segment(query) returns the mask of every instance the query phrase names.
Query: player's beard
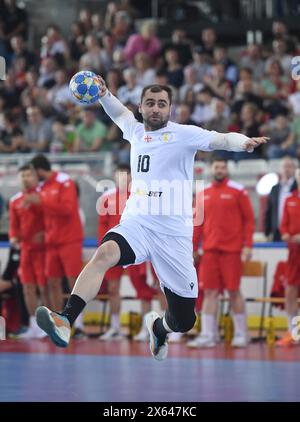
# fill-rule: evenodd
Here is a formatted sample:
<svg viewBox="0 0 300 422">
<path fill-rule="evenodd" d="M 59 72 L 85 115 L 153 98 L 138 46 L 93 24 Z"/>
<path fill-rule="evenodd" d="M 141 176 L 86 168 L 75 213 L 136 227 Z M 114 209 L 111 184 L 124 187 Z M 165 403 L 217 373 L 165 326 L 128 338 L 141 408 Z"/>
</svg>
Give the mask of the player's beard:
<svg viewBox="0 0 300 422">
<path fill-rule="evenodd" d="M 151 131 L 159 130 L 167 125 L 169 118 L 169 116 L 164 119 L 162 116 L 154 116 L 156 117 L 154 120 L 153 116 L 149 116 L 148 118 L 144 118 L 144 123 L 147 129 L 148 129 Z"/>
<path fill-rule="evenodd" d="M 223 175 L 217 174 L 216 173 L 213 177 L 216 182 L 221 182 L 228 176 L 221 174 Z"/>
</svg>

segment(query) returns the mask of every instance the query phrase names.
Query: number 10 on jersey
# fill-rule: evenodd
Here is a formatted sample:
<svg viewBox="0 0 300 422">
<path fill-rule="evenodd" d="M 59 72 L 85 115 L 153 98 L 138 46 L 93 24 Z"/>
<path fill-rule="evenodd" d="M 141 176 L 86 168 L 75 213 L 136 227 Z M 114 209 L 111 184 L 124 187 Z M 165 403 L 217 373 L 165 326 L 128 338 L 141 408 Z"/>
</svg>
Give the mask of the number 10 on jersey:
<svg viewBox="0 0 300 422">
<path fill-rule="evenodd" d="M 147 172 L 149 171 L 150 161 L 150 156 L 148 155 L 139 155 L 138 157 L 138 161 L 137 172 Z"/>
</svg>

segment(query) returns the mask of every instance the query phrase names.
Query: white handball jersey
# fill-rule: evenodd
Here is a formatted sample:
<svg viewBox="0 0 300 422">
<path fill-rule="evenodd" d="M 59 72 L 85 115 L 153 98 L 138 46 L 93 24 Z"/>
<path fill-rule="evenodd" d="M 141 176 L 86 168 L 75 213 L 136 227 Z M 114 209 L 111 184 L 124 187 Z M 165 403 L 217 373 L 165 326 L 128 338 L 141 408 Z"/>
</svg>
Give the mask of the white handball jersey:
<svg viewBox="0 0 300 422">
<path fill-rule="evenodd" d="M 131 193 L 121 218 L 121 222 L 128 219 L 133 218 L 142 225 L 160 233 L 177 236 L 192 236 L 193 228 L 193 218 L 192 207 L 194 160 L 196 150 L 211 151 L 210 142 L 217 132 L 205 130 L 195 126 L 169 122 L 166 127 L 153 131 L 145 131 L 144 125 L 136 121 L 133 117 L 121 120 L 117 122 L 123 132 L 123 136 L 131 143 L 131 172 L 132 180 Z"/>
</svg>

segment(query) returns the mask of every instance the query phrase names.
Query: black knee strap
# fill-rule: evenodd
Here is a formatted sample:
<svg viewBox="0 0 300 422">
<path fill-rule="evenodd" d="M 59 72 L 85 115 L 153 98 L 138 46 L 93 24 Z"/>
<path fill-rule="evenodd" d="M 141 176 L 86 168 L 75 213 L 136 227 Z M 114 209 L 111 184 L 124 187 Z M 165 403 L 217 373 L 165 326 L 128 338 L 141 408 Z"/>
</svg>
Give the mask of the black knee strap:
<svg viewBox="0 0 300 422">
<path fill-rule="evenodd" d="M 118 245 L 120 249 L 121 256 L 119 262 L 115 265 L 118 266 L 122 266 L 134 264 L 136 259 L 136 255 L 127 241 L 123 236 L 118 233 L 114 232 L 108 232 L 104 237 L 101 242 L 101 244 L 102 244 L 110 240 L 111 240 L 115 241 Z"/>
</svg>

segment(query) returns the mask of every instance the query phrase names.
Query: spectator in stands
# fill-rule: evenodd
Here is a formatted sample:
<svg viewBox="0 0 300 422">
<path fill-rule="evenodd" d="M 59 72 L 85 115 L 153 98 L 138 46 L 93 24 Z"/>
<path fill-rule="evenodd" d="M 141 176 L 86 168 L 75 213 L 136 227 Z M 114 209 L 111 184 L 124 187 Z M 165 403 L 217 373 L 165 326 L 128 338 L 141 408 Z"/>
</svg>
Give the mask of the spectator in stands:
<svg viewBox="0 0 300 422">
<path fill-rule="evenodd" d="M 292 67 L 292 63 L 291 62 L 293 57 L 289 54 L 287 54 L 287 47 L 286 42 L 282 39 L 275 39 L 272 43 L 272 47 L 273 53 L 267 60 L 265 65 L 265 69 L 268 69 L 270 64 L 271 63 L 275 60 L 279 61 L 280 64 L 285 74 L 288 75 L 291 71 Z"/>
<path fill-rule="evenodd" d="M 83 28 L 86 35 L 91 29 L 92 27 L 92 21 L 91 16 L 92 18 L 91 12 L 89 9 L 85 8 L 79 11 L 79 21 Z"/>
<path fill-rule="evenodd" d="M 287 196 L 296 189 L 295 172 L 295 165 L 293 160 L 289 157 L 284 157 L 280 163 L 280 172 L 279 170 L 280 179 L 279 183 L 273 186 L 269 195 L 265 214 L 264 227 L 264 231 L 269 240 L 275 241 L 281 241 L 281 235 L 279 229 L 282 219 L 284 203 Z"/>
<path fill-rule="evenodd" d="M 241 110 L 240 121 L 238 124 L 237 131 L 238 131 L 249 137 L 260 137 L 259 111 L 255 104 L 249 103 L 245 103 Z M 252 154 L 251 159 L 260 158 L 264 157 L 264 151 L 262 147 L 258 147 L 254 154 Z M 245 154 L 242 152 L 236 152 L 233 154 L 234 160 L 249 159 L 249 154 Z"/>
<path fill-rule="evenodd" d="M 241 58 L 240 64 L 240 68 L 248 68 L 252 70 L 252 74 L 255 81 L 260 81 L 265 70 L 265 63 L 262 57 L 262 55 L 261 46 L 257 44 L 248 44 L 245 56 Z"/>
<path fill-rule="evenodd" d="M 131 31 L 131 21 L 130 17 L 126 11 L 120 11 L 122 10 L 115 12 L 113 23 L 110 29 L 115 40 L 117 46 L 121 48 L 125 46 L 127 40 L 130 35 Z"/>
<path fill-rule="evenodd" d="M 25 67 L 27 71 L 31 66 L 35 66 L 37 61 L 35 54 L 28 50 L 24 41 L 24 38 L 20 35 L 15 35 L 11 40 L 11 46 L 13 51 L 11 61 L 11 65 L 14 66 L 15 61 L 18 59 L 23 58 L 25 61 Z"/>
<path fill-rule="evenodd" d="M 43 115 L 41 109 L 37 106 L 33 106 L 26 109 L 27 123 L 25 127 L 24 132 L 26 146 L 29 151 L 36 152 L 45 152 L 49 151 L 50 141 L 52 137 L 51 124 Z"/>
<path fill-rule="evenodd" d="M 171 41 L 169 41 L 163 46 L 162 51 L 162 56 L 164 56 L 166 50 L 170 49 L 168 48 L 176 49 L 179 57 L 179 62 L 182 66 L 186 66 L 192 62 L 192 53 L 191 46 L 192 42 L 187 38 L 187 32 L 181 28 L 177 28 L 172 31 Z"/>
<path fill-rule="evenodd" d="M 215 112 L 215 116 L 210 120 L 207 121 L 203 126 L 205 129 L 219 131 L 217 132 L 224 133 L 228 132 L 228 129 L 230 124 L 229 109 L 225 102 L 219 99 L 217 99 L 214 103 Z"/>
<path fill-rule="evenodd" d="M 273 38 L 276 40 L 280 39 L 285 41 L 287 45 L 287 52 L 293 54 L 295 53 L 298 44 L 298 40 L 296 36 L 293 36 L 288 33 L 288 29 L 286 24 L 284 22 L 277 20 L 275 20 L 272 24 L 272 30 Z"/>
<path fill-rule="evenodd" d="M 204 52 L 204 53 L 212 58 L 214 49 L 216 46 L 217 37 L 216 32 L 214 28 L 210 27 L 203 30 L 201 34 L 202 45 Z"/>
<path fill-rule="evenodd" d="M 48 57 L 54 58 L 59 66 L 63 66 L 67 64 L 70 56 L 69 48 L 67 43 L 61 34 L 61 29 L 56 25 L 50 25 L 47 30 L 46 35 L 42 37 L 41 58 L 43 60 Z"/>
<path fill-rule="evenodd" d="M 76 278 L 82 269 L 82 252 L 83 230 L 80 218 L 78 197 L 75 183 L 67 174 L 51 170 L 51 165 L 48 159 L 43 155 L 36 155 L 31 162 L 37 173 L 39 180 L 44 182 L 41 186 L 40 192 L 26 195 L 26 202 L 28 205 L 32 204 L 41 205 L 44 216 L 46 259 L 45 269 L 49 290 L 49 298 L 53 308 L 59 310 L 63 308 L 63 299 L 61 282 L 63 277 L 66 277 L 70 288 L 73 288 Z M 82 330 L 84 325 L 81 317 L 75 328 Z"/>
<path fill-rule="evenodd" d="M 47 100 L 52 107 L 54 108 L 55 112 L 62 114 L 67 115 L 68 111 L 68 105 L 75 102 L 69 88 L 66 71 L 60 69 L 55 72 L 55 84 L 47 93 Z"/>
<path fill-rule="evenodd" d="M 189 89 L 192 89 L 195 94 L 196 94 L 203 88 L 203 84 L 200 82 L 198 82 L 197 76 L 197 72 L 196 68 L 192 65 L 189 65 L 184 68 L 184 82 L 180 88 L 179 91 L 179 98 L 180 102 L 184 102 L 185 100 L 186 94 Z"/>
<path fill-rule="evenodd" d="M 225 72 L 224 76 L 226 80 L 230 81 L 234 85 L 237 81 L 238 77 L 238 68 L 236 64 L 228 57 L 228 53 L 226 48 L 220 45 L 215 47 L 213 53 L 213 57 L 216 63 L 220 63 L 224 66 Z"/>
<path fill-rule="evenodd" d="M 209 88 L 205 87 L 196 95 L 196 104 L 191 117 L 198 124 L 203 124 L 215 117 L 215 105 L 216 99 Z"/>
<path fill-rule="evenodd" d="M 52 57 L 46 57 L 46 58 L 42 60 L 39 70 L 38 86 L 41 87 L 49 89 L 50 88 L 55 85 L 55 73 L 57 69 L 57 64 L 56 60 Z"/>
<path fill-rule="evenodd" d="M 93 109 L 84 109 L 81 114 L 82 116 L 82 122 L 76 127 L 75 132 L 74 152 L 89 152 L 100 151 L 101 147 L 103 146 L 107 131 L 106 126 L 100 121 L 96 119 L 95 113 Z"/>
<path fill-rule="evenodd" d="M 92 28 L 92 34 L 95 35 L 99 42 L 102 38 L 105 33 L 104 22 L 103 16 L 99 13 L 95 13 L 91 16 Z"/>
<path fill-rule="evenodd" d="M 13 112 L 7 110 L 4 114 L 4 128 L 0 134 L 0 153 L 5 153 L 24 152 L 25 148 L 23 133 L 21 129 L 18 124 L 16 116 Z"/>
<path fill-rule="evenodd" d="M 109 90 L 113 95 L 117 96 L 117 94 L 118 90 L 121 85 L 122 77 L 120 71 L 118 70 L 120 69 L 112 68 L 108 71 L 106 79 L 107 81 L 107 86 Z"/>
<path fill-rule="evenodd" d="M 284 74 L 283 70 L 279 61 L 275 60 L 276 61 L 270 62 L 269 66 L 266 70 L 266 76 L 261 82 L 261 91 L 260 95 L 265 99 L 264 104 L 267 110 L 271 114 L 271 118 L 273 118 L 278 114 L 282 113 L 286 108 L 285 103 L 288 97 L 289 89 L 289 82 L 288 77 Z"/>
<path fill-rule="evenodd" d="M 278 340 L 276 344 L 283 347 L 289 347 L 299 343 L 299 339 L 292 336 L 294 332 L 299 333 L 298 322 L 299 317 L 295 319 L 298 315 L 298 300 L 300 281 L 300 169 L 296 168 L 295 177 L 297 185 L 296 189 L 287 197 L 285 201 L 282 221 L 280 227 L 280 229 L 282 240 L 288 243 L 288 251 L 289 251 L 287 264 L 285 296 L 285 310 L 287 314 L 288 322 L 288 332 L 282 339 Z"/>
<path fill-rule="evenodd" d="M 120 87 L 117 92 L 117 96 L 123 104 L 128 103 L 132 104 L 136 106 L 140 103 L 140 98 L 142 90 L 142 87 L 137 84 L 137 71 L 133 68 L 128 68 L 123 71 L 123 77 L 125 84 Z"/>
<path fill-rule="evenodd" d="M 145 53 L 142 52 L 137 54 L 136 55 L 134 59 L 134 64 L 136 71 L 136 76 L 137 84 L 142 87 L 149 85 L 154 83 L 156 73 L 151 64 L 150 56 Z"/>
<path fill-rule="evenodd" d="M 269 125 L 265 131 L 270 138 L 270 140 L 266 148 L 266 154 L 267 158 L 271 159 L 276 158 L 281 158 L 284 156 L 288 155 L 292 157 L 296 157 L 295 135 L 292 131 L 288 120 L 286 116 L 280 113 L 275 119 L 274 123 Z"/>
<path fill-rule="evenodd" d="M 176 109 L 176 122 L 181 124 L 190 125 L 196 125 L 196 122 L 192 120 L 191 115 L 191 109 L 189 105 L 185 103 L 181 103 Z"/>
<path fill-rule="evenodd" d="M 79 69 L 83 70 L 88 69 L 97 73 L 103 74 L 104 68 L 102 61 L 102 51 L 98 40 L 95 35 L 89 34 L 85 39 L 85 45 L 87 50 L 86 53 L 81 56 L 79 64 Z"/>
<path fill-rule="evenodd" d="M 183 82 L 184 77 L 183 70 L 182 66 L 179 61 L 179 57 L 177 49 L 173 47 L 173 48 L 169 47 L 166 51 L 165 54 L 165 58 L 166 66 L 165 70 L 168 81 L 168 85 L 170 85 L 176 88 L 180 88 Z"/>
<path fill-rule="evenodd" d="M 70 58 L 73 62 L 77 64 L 77 63 L 80 59 L 80 57 L 84 54 L 86 50 L 85 41 L 85 31 L 83 26 L 81 22 L 77 21 L 72 24 L 71 29 L 71 33 L 68 42 L 69 47 L 70 51 Z"/>
<path fill-rule="evenodd" d="M 217 323 L 218 296 L 225 288 L 228 292 L 234 321 L 234 337 L 231 343 L 233 347 L 246 347 L 248 343 L 245 303 L 240 291 L 240 281 L 242 273 L 242 262 L 250 260 L 252 253 L 252 240 L 254 229 L 254 213 L 246 190 L 239 184 L 228 179 L 228 169 L 226 159 L 216 158 L 212 161 L 211 172 L 213 181 L 211 185 L 199 193 L 196 203 L 201 205 L 204 200 L 204 210 L 205 218 L 202 226 L 196 225 L 194 231 L 194 239 L 195 251 L 199 248 L 200 235 L 202 235 L 202 244 L 203 254 L 201 260 L 199 278 L 204 290 L 204 298 L 201 321 L 202 325 L 201 334 L 194 340 L 188 343 L 188 347 L 215 347 L 218 339 Z"/>
<path fill-rule="evenodd" d="M 212 65 L 211 72 L 203 77 L 203 84 L 207 87 L 212 91 L 213 95 L 220 98 L 229 104 L 232 94 L 232 89 L 230 81 L 226 80 L 225 75 L 225 68 L 224 64 L 220 63 L 216 63 Z"/>
<path fill-rule="evenodd" d="M 296 82 L 295 91 L 295 92 L 289 95 L 288 100 L 290 109 L 294 115 L 300 116 L 300 79 Z"/>
<path fill-rule="evenodd" d="M 128 39 L 125 47 L 124 52 L 125 57 L 129 64 L 132 64 L 134 59 L 135 55 L 140 52 L 144 52 L 148 54 L 153 62 L 154 64 L 158 57 L 161 47 L 159 39 L 156 36 L 156 27 L 154 21 L 145 21 L 142 26 L 140 34 L 135 34 L 131 35 Z"/>
<path fill-rule="evenodd" d="M 20 94 L 21 92 L 19 87 L 17 86 L 16 81 L 15 73 L 11 68 L 6 74 L 6 78 L 2 83 L 2 85 L 0 85 L 0 95 L 5 99 L 6 107 L 9 109 L 19 110 L 20 106 Z"/>
<path fill-rule="evenodd" d="M 4 57 L 7 63 L 9 63 L 11 53 L 10 44 L 12 37 L 19 35 L 24 36 L 26 32 L 27 26 L 27 15 L 26 11 L 22 8 L 18 7 L 15 0 L 4 0 L 1 5 L 0 16 L 0 55 Z"/>
<path fill-rule="evenodd" d="M 260 95 L 260 88 L 259 83 L 253 80 L 252 71 L 250 68 L 240 68 L 239 80 L 236 86 L 233 101 L 231 108 L 233 114 L 239 115 L 244 104 L 247 103 L 252 103 L 256 105 L 261 110 L 263 106 L 263 101 Z"/>
<path fill-rule="evenodd" d="M 203 47 L 201 46 L 194 46 L 192 49 L 193 62 L 191 64 L 192 67 L 196 69 L 197 73 L 197 81 L 202 83 L 203 81 L 204 76 L 205 76 L 210 73 L 211 69 L 211 60 L 209 56 L 206 53 Z"/>
<path fill-rule="evenodd" d="M 9 240 L 11 245 L 15 248 L 21 248 L 19 273 L 21 282 L 22 283 L 27 310 L 30 316 L 30 322 L 29 329 L 23 334 L 19 335 L 19 338 L 29 339 L 34 338 L 41 338 L 45 337 L 45 333 L 38 327 L 35 317 L 35 311 L 38 305 L 39 297 L 44 305 L 48 304 L 48 300 L 46 287 L 45 264 L 44 235 L 44 219 L 41 205 L 37 204 L 26 204 L 26 196 L 37 192 L 37 179 L 35 171 L 28 164 L 19 169 L 21 191 L 12 197 L 10 201 L 9 208 L 10 223 L 9 226 Z"/>
<path fill-rule="evenodd" d="M 66 123 L 64 118 L 58 116 L 52 123 L 52 137 L 50 143 L 50 153 L 69 152 L 69 153 L 73 152 L 74 146 L 75 135 L 73 126 L 64 124 Z"/>
</svg>

